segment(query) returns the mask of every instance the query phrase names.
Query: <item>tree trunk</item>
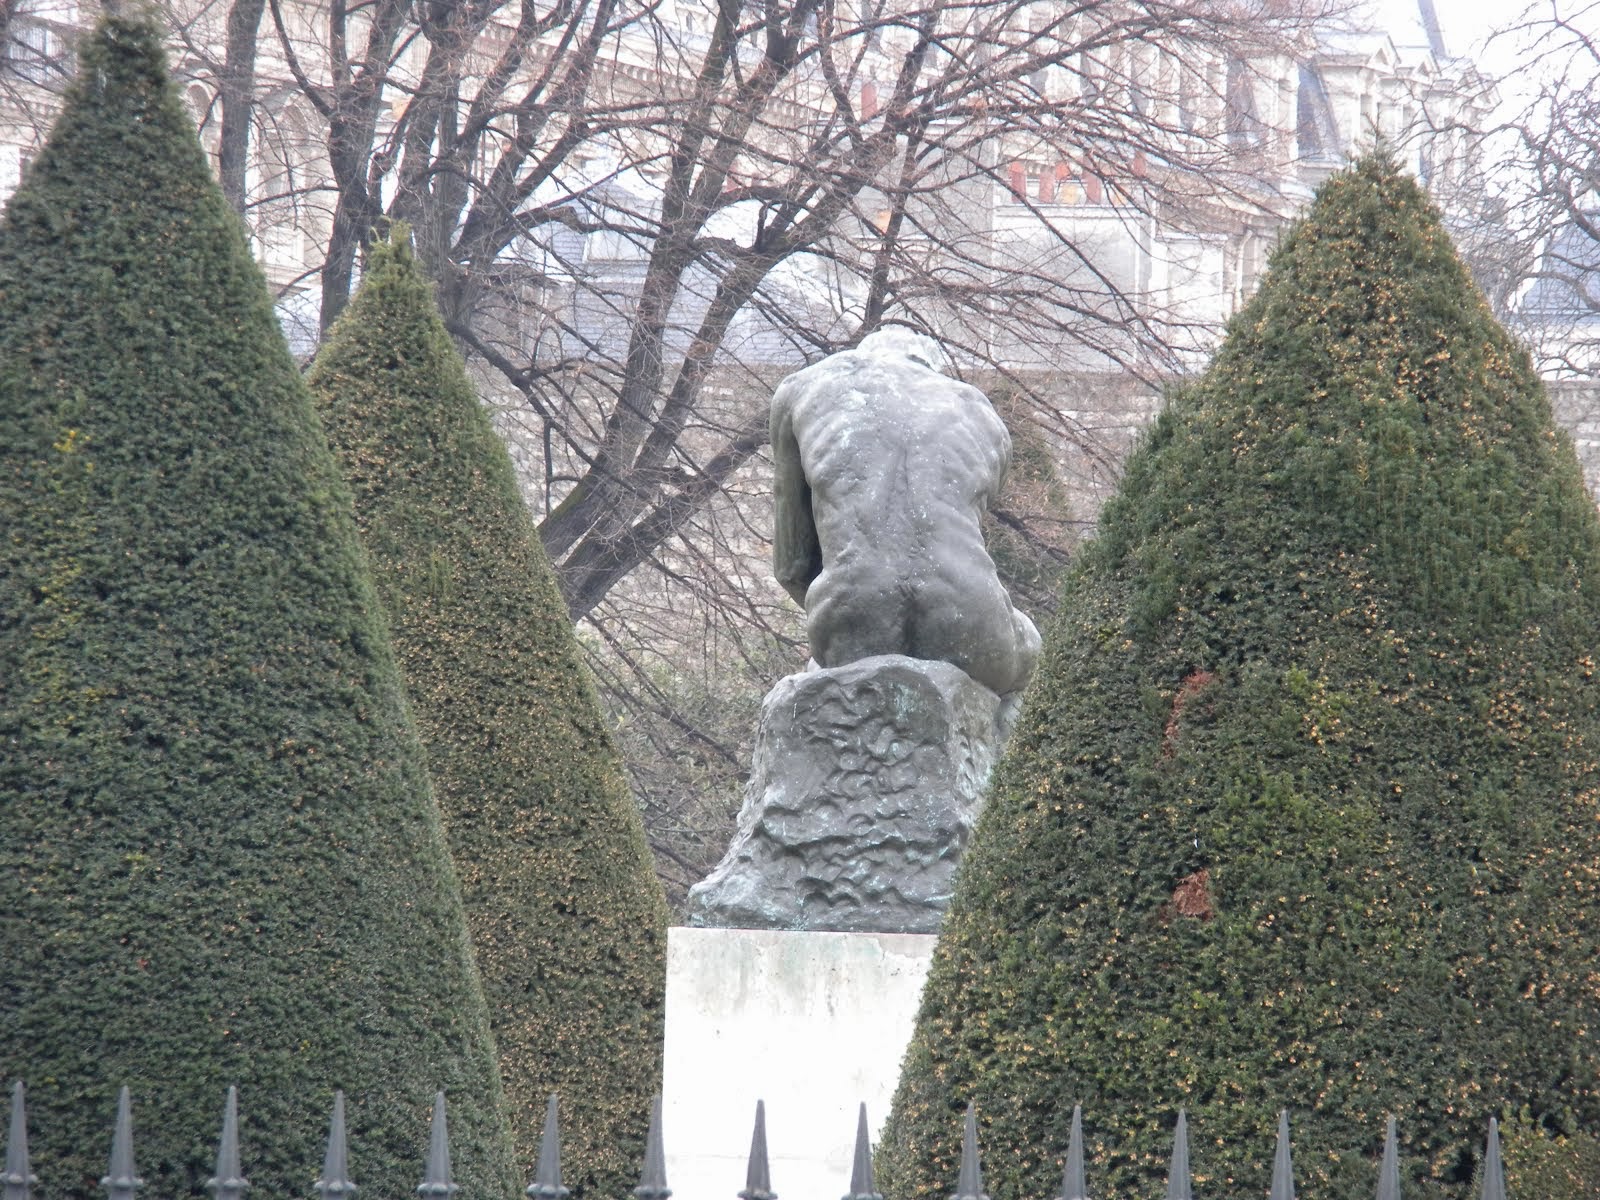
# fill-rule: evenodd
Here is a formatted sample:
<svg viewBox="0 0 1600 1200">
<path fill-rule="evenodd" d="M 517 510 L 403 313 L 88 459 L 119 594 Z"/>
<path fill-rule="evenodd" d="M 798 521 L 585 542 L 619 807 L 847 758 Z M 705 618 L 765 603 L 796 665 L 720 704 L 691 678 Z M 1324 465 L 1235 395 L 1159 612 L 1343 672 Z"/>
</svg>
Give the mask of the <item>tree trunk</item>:
<svg viewBox="0 0 1600 1200">
<path fill-rule="evenodd" d="M 247 168 L 249 157 L 258 34 L 266 0 L 235 0 L 228 17 L 225 60 L 220 77 L 221 124 L 218 167 L 222 190 L 229 203 L 241 216 L 245 216 Z"/>
</svg>

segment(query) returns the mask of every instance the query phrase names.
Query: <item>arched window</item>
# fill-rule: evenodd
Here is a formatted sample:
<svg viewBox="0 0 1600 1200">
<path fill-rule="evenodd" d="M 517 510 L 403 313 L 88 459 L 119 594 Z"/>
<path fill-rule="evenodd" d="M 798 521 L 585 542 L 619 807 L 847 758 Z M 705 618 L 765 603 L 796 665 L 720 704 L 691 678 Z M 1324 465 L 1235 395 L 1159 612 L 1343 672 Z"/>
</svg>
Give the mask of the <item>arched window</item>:
<svg viewBox="0 0 1600 1200">
<path fill-rule="evenodd" d="M 184 90 L 182 95 L 185 106 L 196 127 L 201 141 L 209 157 L 215 162 L 220 135 L 220 114 L 214 93 L 202 83 L 192 82 Z"/>
<path fill-rule="evenodd" d="M 1259 114 L 1252 68 L 1241 58 L 1233 58 L 1228 61 L 1225 96 L 1226 132 L 1229 143 L 1238 146 L 1256 146 L 1262 141 L 1266 127 Z"/>
</svg>

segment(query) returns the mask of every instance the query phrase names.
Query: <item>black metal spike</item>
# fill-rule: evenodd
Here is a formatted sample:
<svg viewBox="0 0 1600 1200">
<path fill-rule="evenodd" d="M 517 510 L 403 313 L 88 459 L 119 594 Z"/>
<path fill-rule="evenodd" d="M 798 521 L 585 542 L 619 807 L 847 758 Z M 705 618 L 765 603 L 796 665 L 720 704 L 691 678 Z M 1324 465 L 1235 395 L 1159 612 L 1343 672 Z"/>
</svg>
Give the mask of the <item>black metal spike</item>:
<svg viewBox="0 0 1600 1200">
<path fill-rule="evenodd" d="M 416 1189 L 419 1196 L 427 1200 L 447 1200 L 460 1190 L 460 1186 L 454 1183 L 452 1178 L 444 1092 L 438 1091 L 434 1101 L 430 1133 L 430 1144 L 424 1179 Z"/>
<path fill-rule="evenodd" d="M 250 1185 L 241 1173 L 237 1126 L 237 1093 L 235 1087 L 230 1086 L 227 1094 L 222 1132 L 220 1140 L 215 1174 L 204 1185 L 212 1192 L 215 1200 L 241 1200 L 243 1193 Z"/>
<path fill-rule="evenodd" d="M 637 1200 L 665 1200 L 673 1194 L 667 1184 L 661 1122 L 662 1098 L 658 1093 L 653 1099 L 651 1117 L 646 1144 L 644 1165 L 639 1186 L 632 1190 Z"/>
<path fill-rule="evenodd" d="M 116 1122 L 108 1174 L 100 1182 L 107 1191 L 109 1200 L 133 1200 L 137 1189 L 143 1185 L 143 1180 L 136 1176 L 132 1147 L 130 1094 L 124 1085 L 119 1092 Z"/>
<path fill-rule="evenodd" d="M 1481 1200 L 1507 1200 L 1497 1120 L 1491 1116 L 1485 1154 Z"/>
<path fill-rule="evenodd" d="M 875 1191 L 871 1154 L 869 1125 L 865 1103 L 860 1103 L 857 1130 L 854 1150 L 850 1190 L 843 1200 L 883 1200 L 883 1196 Z"/>
<path fill-rule="evenodd" d="M 1269 1200 L 1295 1200 L 1295 1193 L 1292 1168 L 1288 1110 L 1284 1109 L 1280 1113 L 1272 1183 Z"/>
<path fill-rule="evenodd" d="M 1395 1117 L 1391 1115 L 1387 1117 L 1385 1142 L 1376 1196 L 1377 1200 L 1400 1200 L 1400 1182 L 1398 1160 L 1398 1149 Z"/>
<path fill-rule="evenodd" d="M 763 1101 L 757 1100 L 745 1189 L 736 1194 L 742 1200 L 776 1200 L 776 1194 L 771 1191 L 771 1186 Z"/>
<path fill-rule="evenodd" d="M 553 1094 L 548 1098 L 546 1115 L 541 1140 L 534 1181 L 525 1191 L 532 1200 L 562 1200 L 569 1195 L 569 1190 L 561 1185 L 561 1155 L 557 1096 Z"/>
<path fill-rule="evenodd" d="M 1166 1200 L 1193 1200 L 1187 1129 L 1186 1112 L 1180 1108 L 1175 1133 L 1166 1194 Z"/>
<path fill-rule="evenodd" d="M 975 1108 L 969 1101 L 964 1121 L 962 1149 L 957 1190 L 951 1200 L 989 1200 L 983 1191 L 982 1175 L 977 1140 Z"/>
<path fill-rule="evenodd" d="M 322 1200 L 342 1200 L 358 1189 L 348 1176 L 347 1149 L 345 1122 L 345 1100 L 342 1090 L 335 1094 L 322 1176 L 316 1181 L 314 1186 Z"/>
<path fill-rule="evenodd" d="M 1069 1141 L 1069 1147 L 1063 1172 L 1061 1200 L 1089 1200 L 1085 1177 L 1084 1155 L 1082 1129 L 1081 1105 L 1076 1103 L 1073 1112 Z"/>
<path fill-rule="evenodd" d="M 9 1136 L 6 1151 L 4 1175 L 0 1175 L 0 1182 L 3 1186 L 3 1200 L 31 1200 L 31 1188 L 39 1182 L 30 1171 L 26 1127 L 24 1084 L 20 1080 L 14 1083 Z"/>
</svg>

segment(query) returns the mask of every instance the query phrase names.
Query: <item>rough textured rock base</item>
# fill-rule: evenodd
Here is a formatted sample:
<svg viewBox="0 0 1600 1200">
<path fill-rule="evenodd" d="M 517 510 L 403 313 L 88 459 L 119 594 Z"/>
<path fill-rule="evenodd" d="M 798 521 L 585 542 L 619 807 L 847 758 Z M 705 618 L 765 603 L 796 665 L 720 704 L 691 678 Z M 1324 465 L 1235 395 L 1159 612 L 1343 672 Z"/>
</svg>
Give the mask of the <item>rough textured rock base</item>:
<svg viewBox="0 0 1600 1200">
<path fill-rule="evenodd" d="M 694 925 L 745 928 L 936 933 L 950 894 L 957 863 L 978 815 L 984 785 L 1001 747 L 1009 714 L 999 696 L 948 663 L 888 655 L 785 677 L 764 702 L 752 771 L 734 840 L 722 863 L 689 893 L 689 922 Z"/>
</svg>

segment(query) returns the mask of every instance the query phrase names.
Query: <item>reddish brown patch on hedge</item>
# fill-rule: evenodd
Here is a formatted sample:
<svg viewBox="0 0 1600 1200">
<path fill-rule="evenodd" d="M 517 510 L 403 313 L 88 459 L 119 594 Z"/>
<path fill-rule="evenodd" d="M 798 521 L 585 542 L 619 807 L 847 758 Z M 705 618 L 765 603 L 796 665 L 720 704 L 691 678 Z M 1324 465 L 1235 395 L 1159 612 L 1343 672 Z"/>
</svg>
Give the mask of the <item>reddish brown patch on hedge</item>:
<svg viewBox="0 0 1600 1200">
<path fill-rule="evenodd" d="M 1163 737 L 1162 756 L 1167 758 L 1172 754 L 1177 738 L 1180 720 L 1187 706 L 1194 697 L 1217 678 L 1215 672 L 1198 669 L 1189 673 L 1183 680 L 1173 700 Z"/>
<path fill-rule="evenodd" d="M 1178 881 L 1170 899 L 1161 906 L 1159 914 L 1163 922 L 1169 922 L 1175 917 L 1184 917 L 1207 921 L 1216 916 L 1209 884 L 1209 869 L 1203 868 Z"/>
</svg>

